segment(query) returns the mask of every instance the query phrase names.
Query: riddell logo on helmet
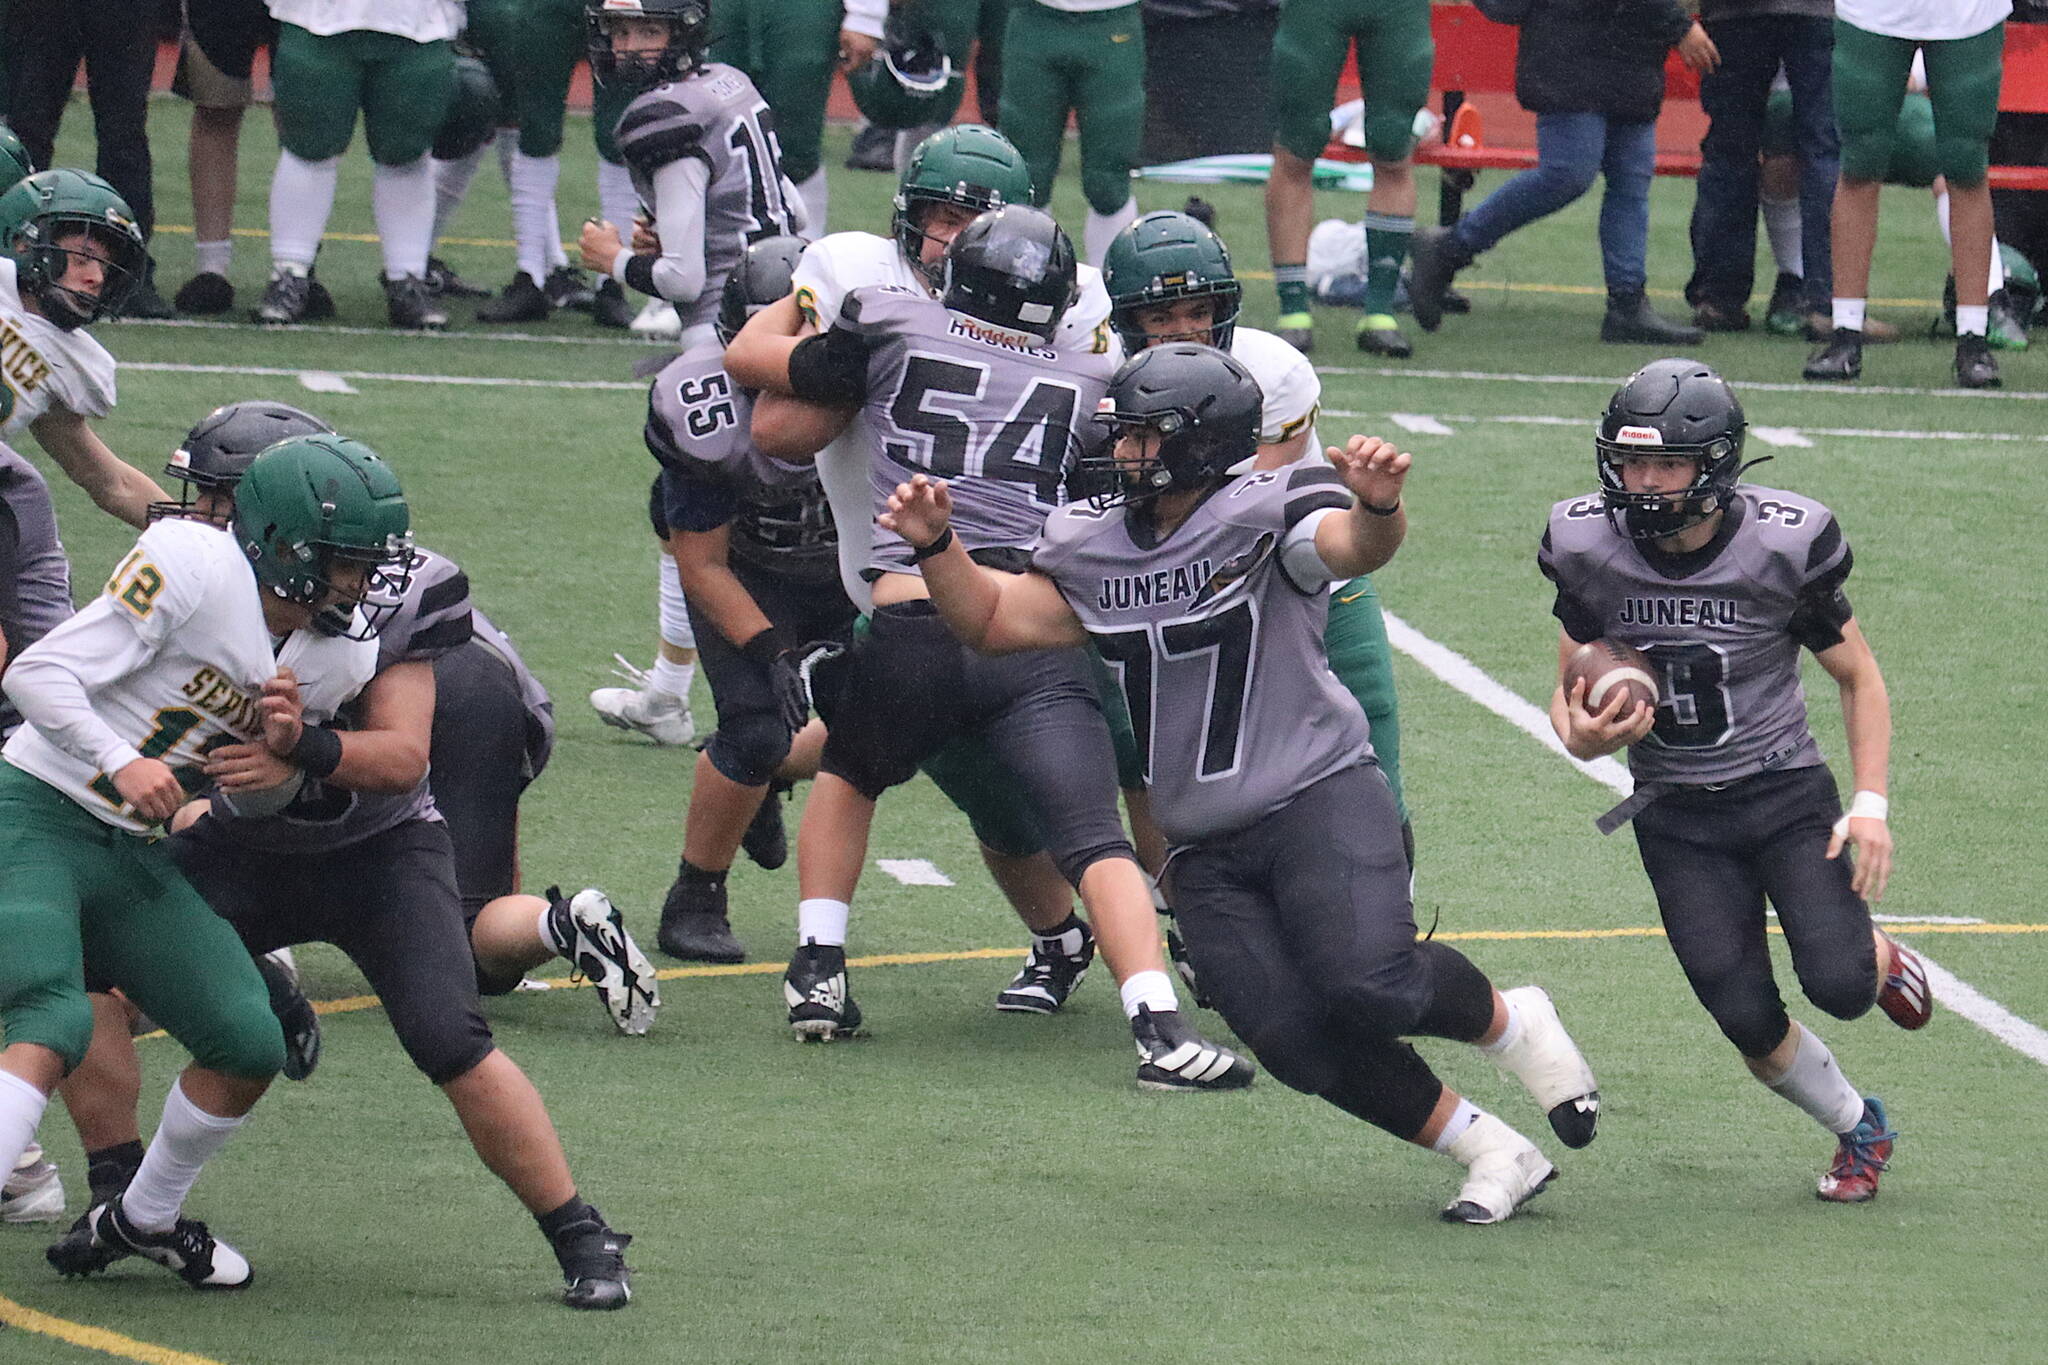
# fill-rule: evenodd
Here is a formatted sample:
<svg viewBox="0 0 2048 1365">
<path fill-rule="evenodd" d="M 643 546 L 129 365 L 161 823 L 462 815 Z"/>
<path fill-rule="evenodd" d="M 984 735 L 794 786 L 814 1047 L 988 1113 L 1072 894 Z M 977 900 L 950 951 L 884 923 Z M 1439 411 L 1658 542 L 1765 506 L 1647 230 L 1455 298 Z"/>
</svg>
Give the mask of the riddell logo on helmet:
<svg viewBox="0 0 2048 1365">
<path fill-rule="evenodd" d="M 1662 433 L 1654 428 L 1635 426 L 1622 426 L 1614 438 L 1618 444 L 1660 445 L 1665 442 Z"/>
</svg>

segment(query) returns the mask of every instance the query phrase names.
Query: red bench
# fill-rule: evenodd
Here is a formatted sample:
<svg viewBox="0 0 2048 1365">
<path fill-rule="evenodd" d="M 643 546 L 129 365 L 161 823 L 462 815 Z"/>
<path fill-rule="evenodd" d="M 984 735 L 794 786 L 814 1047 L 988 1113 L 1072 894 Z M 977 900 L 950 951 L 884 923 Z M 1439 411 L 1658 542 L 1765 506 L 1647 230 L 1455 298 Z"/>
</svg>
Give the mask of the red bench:
<svg viewBox="0 0 2048 1365">
<path fill-rule="evenodd" d="M 1460 214 L 1463 197 L 1480 169 L 1521 170 L 1537 163 L 1534 147 L 1488 145 L 1478 136 L 1467 145 L 1452 140 L 1454 121 L 1473 95 L 1512 96 L 1519 29 L 1493 22 L 1467 4 L 1436 4 L 1432 10 L 1432 26 L 1437 49 L 1432 85 L 1441 93 L 1444 137 L 1417 147 L 1415 161 L 1445 168 L 1440 203 L 1441 222 L 1453 223 Z M 2011 24 L 2007 25 L 2000 109 L 2016 112 L 2048 113 L 2048 25 Z M 2048 166 L 1992 166 L 1988 178 L 1994 188 L 2048 191 Z M 1698 77 L 1673 54 L 1667 61 L 1667 117 L 1673 112 L 1671 102 L 1697 103 Z M 1701 160 L 1695 145 L 1690 151 L 1666 145 L 1656 154 L 1656 174 L 1696 176 Z M 1366 153 L 1332 138 L 1323 155 L 1334 160 L 1363 161 Z M 1694 122 L 1702 117 L 1693 107 Z"/>
</svg>

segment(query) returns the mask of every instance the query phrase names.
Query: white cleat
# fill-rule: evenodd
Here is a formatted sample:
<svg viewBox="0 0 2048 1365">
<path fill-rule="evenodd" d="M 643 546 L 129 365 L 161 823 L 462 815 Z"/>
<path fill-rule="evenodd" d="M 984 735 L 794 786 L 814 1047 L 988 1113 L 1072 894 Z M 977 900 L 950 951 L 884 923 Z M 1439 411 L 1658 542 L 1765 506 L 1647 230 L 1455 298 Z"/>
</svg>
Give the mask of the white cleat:
<svg viewBox="0 0 2048 1365">
<path fill-rule="evenodd" d="M 633 686 L 598 688 L 589 694 L 590 703 L 608 726 L 644 735 L 661 746 L 678 747 L 689 745 L 695 737 L 694 722 L 686 700 L 653 688 L 649 673 L 617 654 L 615 673 Z"/>
<path fill-rule="evenodd" d="M 680 337 L 682 328 L 679 316 L 673 304 L 659 297 L 650 297 L 637 316 L 629 324 L 630 330 L 636 334 L 652 338 L 675 339 Z"/>
<path fill-rule="evenodd" d="M 1555 1134 L 1568 1148 L 1583 1148 L 1595 1138 L 1599 1107 L 1599 1094 L 1595 1075 L 1560 1020 L 1553 1002 L 1543 989 L 1532 984 L 1502 993 L 1520 1027 L 1512 1044 L 1488 1053 L 1499 1068 L 1518 1079 L 1545 1111 Z"/>
<path fill-rule="evenodd" d="M 57 1166 L 46 1159 L 40 1147 L 30 1146 L 0 1187 L 0 1222 L 19 1224 L 48 1222 L 60 1219 L 65 1209 L 65 1195 Z"/>
<path fill-rule="evenodd" d="M 1483 1114 L 1450 1146 L 1450 1154 L 1467 1166 L 1467 1177 L 1456 1199 L 1441 1212 L 1443 1221 L 1480 1225 L 1498 1223 L 1512 1216 L 1525 1202 L 1544 1189 L 1556 1174 L 1555 1168 L 1532 1143 L 1491 1114 Z"/>
<path fill-rule="evenodd" d="M 660 1002 L 655 970 L 625 929 L 622 917 L 602 890 L 588 887 L 564 902 L 557 888 L 550 887 L 551 920 L 555 937 L 567 946 L 566 956 L 577 971 L 591 982 L 620 1033 L 630 1036 L 644 1036 L 651 1027 Z"/>
</svg>

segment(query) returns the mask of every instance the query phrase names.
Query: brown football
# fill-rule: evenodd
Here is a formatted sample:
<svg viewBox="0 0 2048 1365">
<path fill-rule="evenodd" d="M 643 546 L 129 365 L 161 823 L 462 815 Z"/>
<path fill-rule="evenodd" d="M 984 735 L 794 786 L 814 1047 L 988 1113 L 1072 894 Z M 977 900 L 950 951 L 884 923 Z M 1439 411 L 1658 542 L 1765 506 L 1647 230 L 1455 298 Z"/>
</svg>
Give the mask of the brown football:
<svg viewBox="0 0 2048 1365">
<path fill-rule="evenodd" d="M 1626 688 L 1631 698 L 1631 707 L 1638 702 L 1656 706 L 1659 696 L 1656 667 L 1642 651 L 1616 641 L 1601 639 L 1581 646 L 1568 659 L 1564 676 L 1564 686 L 1568 696 L 1576 680 L 1584 679 L 1586 686 L 1584 706 L 1588 712 L 1597 714 L 1610 704 L 1616 688 Z"/>
</svg>

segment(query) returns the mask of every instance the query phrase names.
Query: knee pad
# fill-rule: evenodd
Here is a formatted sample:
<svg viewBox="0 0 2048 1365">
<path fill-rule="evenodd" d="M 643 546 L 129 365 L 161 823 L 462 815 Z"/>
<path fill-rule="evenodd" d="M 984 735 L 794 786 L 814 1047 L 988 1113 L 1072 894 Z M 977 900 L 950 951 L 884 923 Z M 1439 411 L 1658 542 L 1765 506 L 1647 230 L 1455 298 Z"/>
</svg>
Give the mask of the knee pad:
<svg viewBox="0 0 2048 1365">
<path fill-rule="evenodd" d="M 250 1079 L 269 1079 L 280 1072 L 287 1057 L 281 1025 L 268 1008 L 267 995 L 255 995 L 252 1007 L 244 1007 L 220 1021 L 208 1037 L 191 1040 L 192 1059 L 202 1067 L 229 1075 Z"/>
<path fill-rule="evenodd" d="M 1984 139 L 1969 137 L 1936 137 L 1936 158 L 1942 173 L 1953 187 L 1971 189 L 1985 182 L 1989 164 L 1989 142 Z"/>
<path fill-rule="evenodd" d="M 706 749 L 711 762 L 721 775 L 742 786 L 759 787 L 771 781 L 790 749 L 792 736 L 779 717 L 763 711 L 719 716 L 718 727 Z"/>
<path fill-rule="evenodd" d="M 1127 839 L 1117 838 L 1072 851 L 1053 850 L 1053 855 L 1059 869 L 1068 882 L 1078 890 L 1082 877 L 1095 863 L 1112 858 L 1121 858 L 1136 864 L 1137 860 L 1133 846 Z"/>
<path fill-rule="evenodd" d="M 93 1030 L 93 1012 L 84 991 L 53 982 L 18 990 L 0 1018 L 7 1044 L 36 1043 L 59 1054 L 67 1075 L 81 1063 L 89 1047 Z"/>
<path fill-rule="evenodd" d="M 1882 181 L 1890 170 L 1894 152 L 1894 132 L 1884 128 L 1854 130 L 1845 128 L 1841 132 L 1841 173 L 1849 179 Z"/>
<path fill-rule="evenodd" d="M 402 1033 L 399 1040 L 416 1068 L 434 1085 L 443 1086 L 473 1070 L 495 1047 L 489 1027 L 472 1007 L 465 1016 L 452 1014 L 420 1036 Z"/>
<path fill-rule="evenodd" d="M 1774 993 L 1762 997 L 1752 989 L 1737 988 L 1723 992 L 1706 1002 L 1709 1012 L 1724 1035 L 1744 1057 L 1755 1059 L 1767 1056 L 1783 1039 L 1792 1022 Z"/>
<path fill-rule="evenodd" d="M 1836 1018 L 1850 1020 L 1861 1016 L 1874 1005 L 1878 994 L 1874 956 L 1870 959 L 1862 961 L 1838 961 L 1830 963 L 1824 970 L 1800 974 L 1801 988 L 1807 999 L 1816 1007 Z"/>
<path fill-rule="evenodd" d="M 1416 143 L 1414 109 L 1368 109 L 1362 131 L 1365 150 L 1375 159 L 1393 161 L 1405 160 L 1412 155 Z"/>
<path fill-rule="evenodd" d="M 1083 192 L 1090 209 L 1100 216 L 1112 216 L 1132 198 L 1132 184 L 1128 167 L 1119 165 L 1106 168 L 1101 167 L 1083 168 Z"/>
</svg>

